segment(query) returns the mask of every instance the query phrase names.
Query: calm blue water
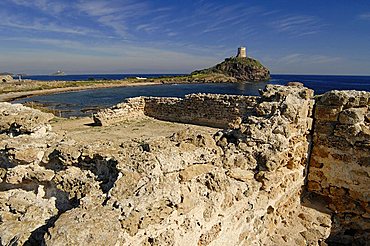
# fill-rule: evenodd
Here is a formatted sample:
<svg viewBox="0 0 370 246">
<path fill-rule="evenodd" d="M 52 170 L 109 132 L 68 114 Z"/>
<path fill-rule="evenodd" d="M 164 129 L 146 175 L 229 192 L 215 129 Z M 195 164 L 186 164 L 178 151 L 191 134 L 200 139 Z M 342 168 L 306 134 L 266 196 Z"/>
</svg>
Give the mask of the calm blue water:
<svg viewBox="0 0 370 246">
<path fill-rule="evenodd" d="M 196 93 L 212 93 L 223 94 L 246 95 L 259 95 L 259 90 L 264 88 L 268 84 L 285 84 L 292 81 L 299 81 L 304 83 L 308 87 L 315 90 L 315 94 L 321 94 L 331 90 L 361 90 L 370 91 L 370 76 L 330 76 L 296 75 L 272 75 L 271 81 L 265 82 L 226 83 L 194 84 L 183 84 L 143 86 L 98 89 L 38 96 L 17 100 L 16 103 L 22 103 L 32 101 L 48 105 L 52 109 L 60 110 L 64 117 L 89 115 L 99 109 L 111 106 L 121 102 L 126 98 L 140 96 L 182 97 L 187 94 Z M 108 79 L 128 77 L 157 77 L 163 75 L 142 75 L 78 75 L 74 77 L 69 77 L 68 80 L 79 80 L 84 77 L 91 78 L 89 77 L 100 78 L 97 76 L 104 76 Z M 53 78 L 65 78 L 62 80 L 67 80 L 67 76 L 48 76 L 48 80 L 53 80 Z"/>
<path fill-rule="evenodd" d="M 137 77 L 154 78 L 162 76 L 167 76 L 180 75 L 182 74 L 89 74 L 85 75 L 66 75 L 62 76 L 46 75 L 33 75 L 21 77 L 24 79 L 27 79 L 43 81 L 85 81 L 94 79 L 95 80 L 118 80 L 127 78 L 132 77 Z"/>
</svg>

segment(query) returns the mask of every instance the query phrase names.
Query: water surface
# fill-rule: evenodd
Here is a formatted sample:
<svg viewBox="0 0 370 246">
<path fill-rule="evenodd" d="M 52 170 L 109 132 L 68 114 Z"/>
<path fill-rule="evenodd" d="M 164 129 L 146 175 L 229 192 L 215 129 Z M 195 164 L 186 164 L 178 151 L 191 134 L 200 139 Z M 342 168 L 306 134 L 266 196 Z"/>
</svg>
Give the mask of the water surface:
<svg viewBox="0 0 370 246">
<path fill-rule="evenodd" d="M 370 91 L 370 76 L 335 76 L 307 75 L 272 75 L 271 81 L 265 82 L 222 83 L 184 84 L 170 84 L 146 86 L 125 87 L 96 89 L 37 96 L 16 100 L 17 103 L 32 102 L 41 103 L 54 110 L 60 111 L 63 117 L 90 115 L 101 108 L 106 108 L 121 102 L 127 98 L 141 96 L 178 97 L 183 97 L 187 94 L 196 93 L 210 93 L 221 94 L 244 95 L 259 95 L 259 90 L 264 88 L 268 84 L 279 84 L 284 85 L 288 82 L 295 81 L 303 82 L 309 88 L 314 89 L 316 94 L 321 94 L 331 90 L 359 90 Z M 141 77 L 160 76 L 158 75 L 136 75 Z M 125 76 L 123 75 L 110 75 L 113 76 Z M 82 77 L 87 75 L 78 75 Z M 103 76 L 109 77 L 107 74 Z"/>
</svg>

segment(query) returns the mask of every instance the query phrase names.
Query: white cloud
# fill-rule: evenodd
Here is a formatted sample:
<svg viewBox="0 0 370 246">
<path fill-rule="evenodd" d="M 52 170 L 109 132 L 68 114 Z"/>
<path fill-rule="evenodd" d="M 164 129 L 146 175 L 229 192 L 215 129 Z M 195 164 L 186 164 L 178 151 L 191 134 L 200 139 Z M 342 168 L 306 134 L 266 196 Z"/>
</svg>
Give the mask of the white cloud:
<svg viewBox="0 0 370 246">
<path fill-rule="evenodd" d="M 324 26 L 319 18 L 314 16 L 298 15 L 291 15 L 289 16 L 283 17 L 270 23 L 270 24 L 273 28 L 279 32 L 283 32 L 296 36 L 302 36 L 315 34 L 322 30 Z"/>
</svg>

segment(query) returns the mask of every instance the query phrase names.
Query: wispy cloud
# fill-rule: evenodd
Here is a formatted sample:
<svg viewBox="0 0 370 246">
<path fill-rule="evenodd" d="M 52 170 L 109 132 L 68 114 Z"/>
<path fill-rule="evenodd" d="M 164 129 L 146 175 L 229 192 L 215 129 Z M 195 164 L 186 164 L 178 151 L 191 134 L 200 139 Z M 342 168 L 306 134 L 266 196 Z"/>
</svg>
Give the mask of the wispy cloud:
<svg viewBox="0 0 370 246">
<path fill-rule="evenodd" d="M 55 14 L 59 14 L 63 12 L 67 7 L 68 6 L 64 3 L 59 1 L 49 0 L 31 0 L 33 1 L 27 0 L 8 0 L 8 1 L 17 5 L 38 9 L 47 13 Z"/>
<path fill-rule="evenodd" d="M 136 29 L 138 31 L 143 31 L 149 33 L 153 32 L 159 29 L 160 28 L 156 25 L 150 24 L 141 24 L 137 26 Z"/>
<path fill-rule="evenodd" d="M 1 16 L 0 27 L 5 27 L 15 29 L 19 29 L 32 31 L 45 32 L 50 32 L 70 34 L 77 35 L 84 35 L 96 33 L 96 31 L 90 29 L 78 27 L 72 27 L 64 26 L 60 24 L 53 22 L 48 19 L 42 18 L 26 18 L 22 16 L 18 15 L 11 15 L 2 11 L 0 12 Z"/>
<path fill-rule="evenodd" d="M 103 44 L 93 44 L 88 46 L 77 41 L 69 40 L 39 39 L 32 38 L 26 41 L 46 45 L 54 45 L 58 47 L 58 51 L 54 49 L 47 50 L 43 48 L 37 49 L 20 49 L 10 52 L 2 52 L 0 59 L 0 67 L 6 70 L 15 71 L 13 70 L 29 73 L 36 73 L 33 71 L 40 71 L 37 73 L 50 73 L 60 68 L 69 73 L 84 73 L 88 72 L 101 73 L 156 73 L 188 72 L 192 71 L 200 67 L 212 65 L 216 62 L 215 57 L 198 54 L 190 54 L 184 51 L 173 51 L 163 48 L 139 47 L 135 44 L 117 44 L 107 46 Z M 13 42 L 24 42 L 26 39 L 18 38 L 8 39 Z M 71 50 L 72 46 L 77 51 Z M 156 62 L 152 63 L 154 57 Z M 63 47 L 67 48 L 70 50 L 63 49 Z"/>
<path fill-rule="evenodd" d="M 79 11 L 96 19 L 97 22 L 106 27 L 110 28 L 120 37 L 125 39 L 134 37 L 132 31 L 136 29 L 140 31 L 151 32 L 160 28 L 155 26 L 156 22 L 147 23 L 139 19 L 144 16 L 148 16 L 153 13 L 157 13 L 171 10 L 168 8 L 152 8 L 145 2 L 139 2 L 130 0 L 120 1 L 115 0 L 107 2 L 108 1 L 94 0 L 80 0 L 76 6 Z"/>
<path fill-rule="evenodd" d="M 312 54 L 292 53 L 294 54 L 290 54 L 280 57 L 276 58 L 272 58 L 266 59 L 270 62 L 278 63 L 283 64 L 289 65 L 294 64 L 327 64 L 341 61 L 344 60 L 340 57 L 314 54 Z"/>
<path fill-rule="evenodd" d="M 273 28 L 279 32 L 282 32 L 297 36 L 302 36 L 315 34 L 319 32 L 320 32 L 325 25 L 321 23 L 321 20 L 317 17 L 313 16 L 299 15 L 289 15 L 291 16 L 286 16 L 272 22 L 270 24 Z"/>
<path fill-rule="evenodd" d="M 263 16 L 269 16 L 278 14 L 278 13 L 282 11 L 280 10 L 272 10 L 270 11 L 266 11 L 261 14 Z"/>
<path fill-rule="evenodd" d="M 365 13 L 358 15 L 358 19 L 363 20 L 370 20 L 370 12 L 366 12 L 368 13 Z"/>
<path fill-rule="evenodd" d="M 24 37 L 4 37 L 0 38 L 0 41 L 8 41 L 15 42 L 32 43 L 45 45 L 58 47 L 61 48 L 82 48 L 87 46 L 82 43 L 82 42 L 72 40 L 64 39 L 41 38 Z"/>
<path fill-rule="evenodd" d="M 218 4 L 210 2 L 200 2 L 196 7 L 195 12 L 183 21 L 190 23 L 186 27 L 202 27 L 203 31 L 201 32 L 204 34 L 215 32 L 218 32 L 226 30 L 230 30 L 230 28 L 238 26 L 238 27 L 242 27 L 247 24 L 249 20 L 258 14 L 262 12 L 262 9 L 256 6 L 246 7 L 244 3 L 232 4 Z M 241 12 L 240 9 L 244 9 Z"/>
</svg>

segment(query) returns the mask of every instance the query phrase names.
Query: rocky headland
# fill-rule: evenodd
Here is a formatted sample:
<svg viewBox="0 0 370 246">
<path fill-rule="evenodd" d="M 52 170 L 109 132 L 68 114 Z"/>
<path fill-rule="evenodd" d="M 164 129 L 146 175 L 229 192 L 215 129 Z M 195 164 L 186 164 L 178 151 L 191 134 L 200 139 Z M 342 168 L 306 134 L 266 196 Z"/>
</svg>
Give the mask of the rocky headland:
<svg viewBox="0 0 370 246">
<path fill-rule="evenodd" d="M 206 80 L 208 76 L 209 77 L 225 76 L 229 82 L 257 81 L 266 81 L 270 79 L 270 74 L 269 70 L 258 61 L 252 58 L 246 57 L 232 57 L 226 59 L 222 62 L 210 68 L 202 70 L 194 71 L 191 75 L 194 77 L 204 77 Z"/>
<path fill-rule="evenodd" d="M 345 245 L 365 245 L 369 240 L 370 221 L 369 217 L 370 137 L 370 93 L 354 91 L 332 91 L 314 100 L 312 91 L 295 82 L 289 86 L 268 85 L 259 97 L 200 94 L 189 95 L 185 99 L 142 97 L 131 99 L 110 109 L 103 110 L 94 116 L 95 125 L 92 120 L 82 123 L 78 120 L 55 120 L 52 115 L 19 105 L 1 103 L 0 112 L 0 245 L 323 245 L 334 243 Z"/>
</svg>

